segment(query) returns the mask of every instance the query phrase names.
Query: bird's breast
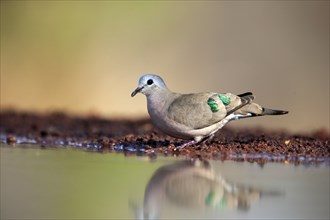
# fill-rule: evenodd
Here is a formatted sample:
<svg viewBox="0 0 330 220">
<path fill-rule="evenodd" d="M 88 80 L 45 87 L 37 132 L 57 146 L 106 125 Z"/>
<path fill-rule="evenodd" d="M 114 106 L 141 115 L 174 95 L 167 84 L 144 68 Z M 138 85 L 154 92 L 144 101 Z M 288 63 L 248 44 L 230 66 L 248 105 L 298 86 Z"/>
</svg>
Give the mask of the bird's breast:
<svg viewBox="0 0 330 220">
<path fill-rule="evenodd" d="M 185 128 L 181 125 L 169 118 L 167 112 L 168 106 L 166 102 L 165 101 L 157 100 L 149 100 L 148 98 L 147 104 L 148 112 L 152 121 L 155 126 L 156 127 L 164 133 L 177 138 L 186 139 L 190 139 L 193 137 L 188 134 L 184 131 L 188 128 Z"/>
</svg>

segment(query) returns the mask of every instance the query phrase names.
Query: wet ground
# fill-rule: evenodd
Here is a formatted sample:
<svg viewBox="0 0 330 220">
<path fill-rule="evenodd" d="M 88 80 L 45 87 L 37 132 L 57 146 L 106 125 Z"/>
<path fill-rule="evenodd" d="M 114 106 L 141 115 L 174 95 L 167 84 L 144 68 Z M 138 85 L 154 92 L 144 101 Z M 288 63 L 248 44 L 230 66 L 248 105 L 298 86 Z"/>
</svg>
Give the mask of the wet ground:
<svg viewBox="0 0 330 220">
<path fill-rule="evenodd" d="M 101 118 L 96 116 L 82 117 L 71 116 L 60 112 L 45 114 L 11 111 L 1 111 L 0 116 L 0 143 L 15 145 L 26 144 L 32 144 L 36 147 L 47 148 L 55 148 L 68 147 L 100 152 L 122 152 L 127 156 L 133 155 L 144 156 L 154 159 L 160 156 L 178 156 L 186 158 L 195 158 L 223 160 L 247 161 L 262 164 L 270 161 L 275 162 L 293 163 L 298 164 L 329 163 L 330 159 L 329 132 L 323 129 L 306 134 L 293 134 L 283 131 L 269 131 L 261 129 L 235 129 L 225 128 L 216 133 L 215 137 L 209 142 L 199 146 L 191 146 L 180 149 L 176 148 L 185 141 L 167 136 L 155 130 L 149 119 L 129 120 L 117 120 Z"/>
</svg>

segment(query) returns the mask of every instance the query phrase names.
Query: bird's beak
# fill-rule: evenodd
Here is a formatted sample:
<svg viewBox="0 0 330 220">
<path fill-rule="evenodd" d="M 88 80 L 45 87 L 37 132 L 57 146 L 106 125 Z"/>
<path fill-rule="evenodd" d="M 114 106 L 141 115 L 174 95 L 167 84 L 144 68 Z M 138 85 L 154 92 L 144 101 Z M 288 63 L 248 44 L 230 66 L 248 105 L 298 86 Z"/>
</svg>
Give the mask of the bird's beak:
<svg viewBox="0 0 330 220">
<path fill-rule="evenodd" d="M 134 90 L 131 94 L 131 97 L 133 97 L 138 93 L 145 87 L 143 86 L 141 87 L 139 87 Z"/>
</svg>

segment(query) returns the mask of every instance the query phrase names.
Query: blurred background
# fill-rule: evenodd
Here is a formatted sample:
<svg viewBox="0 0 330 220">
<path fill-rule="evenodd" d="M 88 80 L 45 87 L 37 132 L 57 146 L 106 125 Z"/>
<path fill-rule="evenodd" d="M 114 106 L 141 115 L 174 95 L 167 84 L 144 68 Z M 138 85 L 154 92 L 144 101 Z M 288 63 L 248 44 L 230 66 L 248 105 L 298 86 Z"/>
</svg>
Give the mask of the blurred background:
<svg viewBox="0 0 330 220">
<path fill-rule="evenodd" d="M 310 131 L 321 128 L 329 129 L 329 1 L 164 1 L 160 2 L 138 1 L 1 1 L 1 109 L 13 108 L 23 110 L 42 112 L 57 110 L 81 115 L 94 114 L 109 118 L 134 118 L 147 116 L 145 96 L 141 95 L 131 98 L 130 94 L 136 88 L 139 77 L 146 72 L 161 75 L 171 90 L 184 93 L 207 91 L 240 93 L 251 91 L 256 95 L 256 102 L 266 107 L 289 110 L 289 115 L 278 117 L 264 117 L 233 122 L 233 126 L 260 126 L 272 129 L 285 129 L 289 131 Z"/>
</svg>

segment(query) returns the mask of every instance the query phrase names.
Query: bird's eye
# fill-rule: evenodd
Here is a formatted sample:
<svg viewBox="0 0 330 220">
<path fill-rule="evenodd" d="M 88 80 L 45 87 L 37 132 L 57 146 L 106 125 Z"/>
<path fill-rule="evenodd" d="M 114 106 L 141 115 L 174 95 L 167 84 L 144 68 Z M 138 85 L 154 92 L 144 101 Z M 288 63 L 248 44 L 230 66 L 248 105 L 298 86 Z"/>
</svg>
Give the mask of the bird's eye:
<svg viewBox="0 0 330 220">
<path fill-rule="evenodd" d="M 148 86 L 149 85 L 153 84 L 153 80 L 151 79 L 150 78 L 147 82 Z"/>
</svg>

